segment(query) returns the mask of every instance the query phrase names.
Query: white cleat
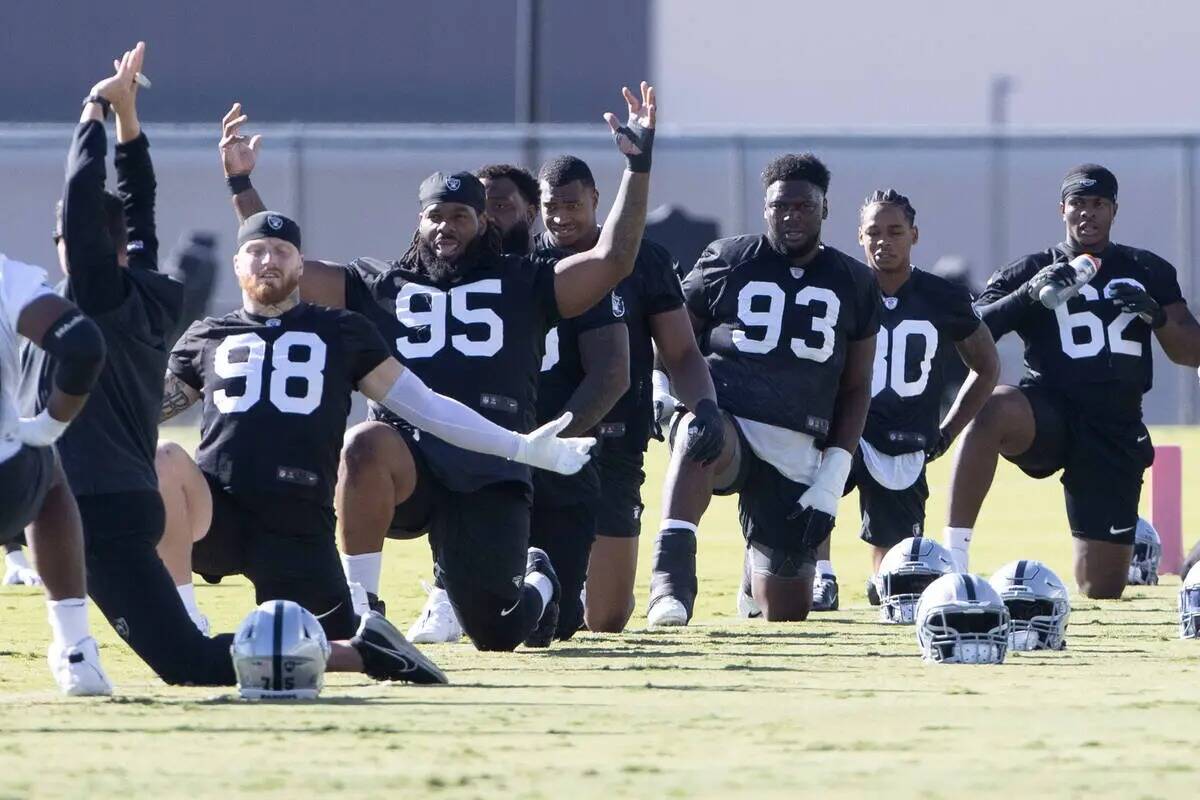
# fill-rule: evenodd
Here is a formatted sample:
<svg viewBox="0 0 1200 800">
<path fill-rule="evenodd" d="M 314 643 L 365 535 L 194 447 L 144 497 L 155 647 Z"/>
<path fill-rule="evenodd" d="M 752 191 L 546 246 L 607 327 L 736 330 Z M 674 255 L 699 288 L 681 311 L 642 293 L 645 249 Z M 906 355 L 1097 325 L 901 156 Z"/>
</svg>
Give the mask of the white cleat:
<svg viewBox="0 0 1200 800">
<path fill-rule="evenodd" d="M 688 625 L 688 615 L 685 606 L 676 598 L 668 595 L 657 598 L 647 611 L 648 625 L 652 627 L 679 627 Z"/>
<path fill-rule="evenodd" d="M 445 590 L 421 582 L 429 596 L 419 616 L 407 632 L 407 639 L 414 644 L 443 643 L 453 643 L 459 641 L 463 635 L 463 630 L 453 607 Z"/>
<path fill-rule="evenodd" d="M 737 593 L 736 606 L 739 617 L 748 619 L 761 617 L 762 613 L 760 608 L 757 603 L 751 595 L 745 592 L 744 588 L 739 588 Z"/>
<path fill-rule="evenodd" d="M 10 586 L 16 585 L 35 586 L 42 586 L 42 581 L 39 575 L 32 567 L 28 567 L 10 564 L 6 570 L 3 579 L 3 585 Z"/>
<path fill-rule="evenodd" d="M 47 656 L 51 671 L 62 692 L 68 696 L 111 696 L 114 688 L 100 663 L 97 643 L 92 637 L 88 637 L 70 647 L 61 650 L 55 643 L 50 645 Z"/>
</svg>

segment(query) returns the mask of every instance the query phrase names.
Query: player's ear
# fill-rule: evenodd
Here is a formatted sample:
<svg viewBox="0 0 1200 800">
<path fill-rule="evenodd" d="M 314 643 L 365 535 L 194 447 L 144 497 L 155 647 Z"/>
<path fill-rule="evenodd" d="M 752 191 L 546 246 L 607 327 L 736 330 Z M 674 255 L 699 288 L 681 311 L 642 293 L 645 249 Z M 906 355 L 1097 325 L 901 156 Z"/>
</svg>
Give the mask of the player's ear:
<svg viewBox="0 0 1200 800">
<path fill-rule="evenodd" d="M 536 222 L 539 212 L 539 208 L 537 204 L 531 204 L 527 206 L 526 212 L 527 224 L 531 226 Z"/>
<path fill-rule="evenodd" d="M 598 208 L 600 197 L 597 187 L 592 187 L 591 193 L 592 191 L 593 207 Z"/>
<path fill-rule="evenodd" d="M 826 220 L 828 217 L 828 206 L 827 199 L 823 197 L 822 202 L 822 220 Z"/>
<path fill-rule="evenodd" d="M 913 224 L 912 229 L 912 244 L 916 245 L 919 240 L 919 228 Z"/>
<path fill-rule="evenodd" d="M 1060 215 L 1065 222 L 1066 213 L 1065 208 L 1065 203 L 1060 201 L 1060 203 L 1058 204 Z"/>
<path fill-rule="evenodd" d="M 1113 218 L 1115 219 L 1118 209 L 1118 204 L 1116 200 L 1112 200 L 1113 210 Z"/>
</svg>

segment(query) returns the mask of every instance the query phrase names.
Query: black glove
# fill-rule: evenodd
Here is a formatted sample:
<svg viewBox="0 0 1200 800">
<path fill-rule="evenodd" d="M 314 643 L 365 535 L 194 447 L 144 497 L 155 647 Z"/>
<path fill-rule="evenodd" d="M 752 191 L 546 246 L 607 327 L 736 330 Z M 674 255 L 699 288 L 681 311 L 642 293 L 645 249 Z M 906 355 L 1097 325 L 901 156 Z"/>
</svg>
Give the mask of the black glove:
<svg viewBox="0 0 1200 800">
<path fill-rule="evenodd" d="M 1166 314 L 1162 307 L 1152 298 L 1144 288 L 1130 283 L 1120 282 L 1111 283 L 1106 292 L 1118 307 L 1124 312 L 1137 315 L 1154 329 L 1159 328 L 1166 324 L 1167 320 Z"/>
<path fill-rule="evenodd" d="M 690 460 L 698 462 L 706 466 L 715 461 L 722 451 L 724 445 L 725 431 L 722 416 L 715 402 L 707 398 L 698 402 L 692 418 L 687 425 L 685 454 Z"/>
<path fill-rule="evenodd" d="M 812 507 L 804 508 L 798 504 L 787 519 L 798 521 L 798 531 L 801 542 L 806 546 L 815 549 L 827 539 L 831 534 L 835 524 L 835 518 L 831 515 Z"/>
<path fill-rule="evenodd" d="M 1024 286 L 1026 292 L 1031 300 L 1038 301 L 1041 290 L 1048 285 L 1053 285 L 1056 290 L 1061 290 L 1075 283 L 1077 276 L 1075 270 L 1068 262 L 1055 262 L 1043 268 L 1027 281 Z"/>
<path fill-rule="evenodd" d="M 652 149 L 655 132 L 653 128 L 646 128 L 634 120 L 621 126 L 613 134 L 617 146 L 626 157 L 628 169 L 635 173 L 650 173 L 652 157 Z"/>
<path fill-rule="evenodd" d="M 925 451 L 926 463 L 932 462 L 944 454 L 951 444 L 953 440 L 947 435 L 944 429 L 940 429 L 938 433 L 927 445 Z"/>
</svg>

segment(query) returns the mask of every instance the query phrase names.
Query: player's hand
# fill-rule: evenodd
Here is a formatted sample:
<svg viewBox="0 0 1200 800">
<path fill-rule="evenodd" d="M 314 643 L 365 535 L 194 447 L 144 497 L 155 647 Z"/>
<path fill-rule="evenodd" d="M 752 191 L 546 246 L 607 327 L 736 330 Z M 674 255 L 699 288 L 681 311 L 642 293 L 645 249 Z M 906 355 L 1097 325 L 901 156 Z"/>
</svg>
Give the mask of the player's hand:
<svg viewBox="0 0 1200 800">
<path fill-rule="evenodd" d="M 1139 316 L 1142 320 L 1155 329 L 1159 328 L 1166 324 L 1167 320 L 1165 311 L 1149 294 L 1143 287 L 1131 283 L 1121 282 L 1113 282 L 1106 287 L 1105 293 L 1123 312 Z"/>
<path fill-rule="evenodd" d="M 262 135 L 256 135 L 248 138 L 240 133 L 241 126 L 248 120 L 248 116 L 244 114 L 240 102 L 235 102 L 222 121 L 222 136 L 219 145 L 225 177 L 250 175 L 255 167 L 257 156 L 261 145 Z"/>
<path fill-rule="evenodd" d="M 686 429 L 685 456 L 689 459 L 707 466 L 716 460 L 720 455 L 724 446 L 725 436 L 725 429 L 722 416 L 714 400 L 705 398 L 699 402 Z"/>
<path fill-rule="evenodd" d="M 1024 286 L 1027 294 L 1033 301 L 1039 301 L 1041 292 L 1044 287 L 1052 285 L 1057 292 L 1073 284 L 1077 276 L 1075 271 L 1068 262 L 1055 262 L 1043 268 L 1027 281 Z"/>
<path fill-rule="evenodd" d="M 140 70 L 144 56 L 145 46 L 144 42 L 139 42 L 132 50 L 124 52 L 121 58 L 113 61 L 115 74 L 98 82 L 92 88 L 90 94 L 101 96 L 108 100 L 117 113 L 130 113 L 134 108 L 137 88 L 136 75 Z"/>
<path fill-rule="evenodd" d="M 670 393 L 669 381 L 665 373 L 659 370 L 654 370 L 652 374 L 652 401 L 653 407 L 652 436 L 659 441 L 665 441 L 665 429 L 676 411 L 681 405 L 677 399 Z"/>
<path fill-rule="evenodd" d="M 624 125 L 619 124 L 617 116 L 609 111 L 604 114 L 604 118 L 609 125 L 619 150 L 626 156 L 628 169 L 632 172 L 650 172 L 656 116 L 655 89 L 645 81 L 640 84 L 640 98 L 627 87 L 621 88 L 628 107 L 628 119 Z"/>
<path fill-rule="evenodd" d="M 934 439 L 928 443 L 925 452 L 926 463 L 932 462 L 943 455 L 948 450 L 954 439 L 948 435 L 945 429 L 940 429 L 938 433 Z"/>
<path fill-rule="evenodd" d="M 70 424 L 51 417 L 48 411 L 44 410 L 35 417 L 19 419 L 18 430 L 18 437 L 23 444 L 33 447 L 45 447 L 54 444 Z"/>
<path fill-rule="evenodd" d="M 514 460 L 533 467 L 569 475 L 578 472 L 590 459 L 590 450 L 596 443 L 596 439 L 591 437 L 558 438 L 558 434 L 570 424 L 573 415 L 569 411 L 557 419 L 546 424 L 530 433 L 521 435 L 521 442 Z"/>
<path fill-rule="evenodd" d="M 815 485 L 806 490 L 799 499 L 794 510 L 789 516 L 789 520 L 796 520 L 800 539 L 807 546 L 815 549 L 830 536 L 834 527 L 839 497 L 825 489 Z"/>
</svg>

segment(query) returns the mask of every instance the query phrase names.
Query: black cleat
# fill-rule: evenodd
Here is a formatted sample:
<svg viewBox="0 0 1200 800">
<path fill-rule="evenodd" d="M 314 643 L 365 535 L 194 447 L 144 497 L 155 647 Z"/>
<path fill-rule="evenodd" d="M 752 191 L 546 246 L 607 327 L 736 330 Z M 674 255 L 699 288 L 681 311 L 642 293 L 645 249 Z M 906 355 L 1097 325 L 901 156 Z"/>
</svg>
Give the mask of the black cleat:
<svg viewBox="0 0 1200 800">
<path fill-rule="evenodd" d="M 550 579 L 553 587 L 552 597 L 545 606 L 537 624 L 524 641 L 525 646 L 533 648 L 548 648 L 557 631 L 560 609 L 561 585 L 548 555 L 544 550 L 530 546 L 527 556 L 526 577 L 535 572 L 541 573 Z"/>
<path fill-rule="evenodd" d="M 386 616 L 386 605 L 385 601 L 381 600 L 377 594 L 367 592 L 367 598 L 369 610 L 377 613 L 381 616 Z"/>
<path fill-rule="evenodd" d="M 876 578 L 872 577 L 867 579 L 866 584 L 866 596 L 871 606 L 880 606 L 881 602 L 879 592 L 879 588 L 876 582 Z"/>
<path fill-rule="evenodd" d="M 358 651 L 362 659 L 365 673 L 376 680 L 398 680 L 421 684 L 447 684 L 448 680 L 444 673 L 427 657 L 404 637 L 387 619 L 373 610 L 362 616 L 357 634 L 350 640 L 350 644 Z"/>
</svg>

